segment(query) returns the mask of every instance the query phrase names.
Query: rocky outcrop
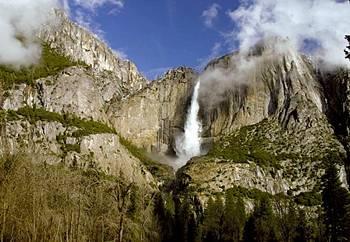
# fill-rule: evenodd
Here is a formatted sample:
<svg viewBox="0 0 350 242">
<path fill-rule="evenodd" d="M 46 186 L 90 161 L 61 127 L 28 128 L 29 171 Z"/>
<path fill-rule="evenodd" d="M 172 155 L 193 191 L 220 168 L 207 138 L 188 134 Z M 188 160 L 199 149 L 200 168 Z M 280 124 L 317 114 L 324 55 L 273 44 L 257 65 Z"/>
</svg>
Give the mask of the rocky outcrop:
<svg viewBox="0 0 350 242">
<path fill-rule="evenodd" d="M 13 89 L 7 91 L 8 96 L 3 103 L 2 108 L 6 110 L 17 110 L 22 107 L 28 106 L 31 107 L 42 108 L 48 111 L 59 113 L 68 113 L 73 114 L 79 117 L 109 123 L 105 112 L 106 104 L 110 98 L 108 93 L 114 90 L 107 88 L 108 84 L 104 84 L 104 81 L 108 82 L 108 79 L 97 79 L 92 76 L 90 72 L 80 67 L 72 67 L 66 69 L 58 74 L 50 77 L 40 79 L 36 81 L 34 86 L 26 84 L 22 84 Z M 117 92 L 116 88 L 113 92 Z"/>
<path fill-rule="evenodd" d="M 112 123 L 114 128 L 119 131 L 122 136 L 131 141 L 138 146 L 154 152 L 166 152 L 170 150 L 174 137 L 178 131 L 182 129 L 189 99 L 192 93 L 193 85 L 196 79 L 197 75 L 193 70 L 186 68 L 179 68 L 168 72 L 161 78 L 154 81 L 144 89 L 127 98 L 113 104 L 110 108 L 108 114 L 109 118 Z"/>
<path fill-rule="evenodd" d="M 39 37 L 51 46 L 50 47 L 71 58 L 75 61 L 83 62 L 91 67 L 96 72 L 106 72 L 111 80 L 118 81 L 123 95 L 127 95 L 139 90 L 146 85 L 145 79 L 138 71 L 134 63 L 121 58 L 103 42 L 100 39 L 67 18 L 68 17 L 63 13 L 57 10 L 58 22 L 55 28 L 44 28 Z"/>
<path fill-rule="evenodd" d="M 88 166 L 93 166 L 100 170 L 112 175 L 120 175 L 139 184 L 147 184 L 150 188 L 155 186 L 155 179 L 139 159 L 133 156 L 119 141 L 119 137 L 115 131 L 108 127 L 110 123 L 107 111 L 111 104 L 133 94 L 146 86 L 147 82 L 138 71 L 134 64 L 117 56 L 108 46 L 91 33 L 72 22 L 62 12 L 57 12 L 59 20 L 55 28 L 44 27 L 39 37 L 45 42 L 45 53 L 49 55 L 40 65 L 58 66 L 57 71 L 53 70 L 47 71 L 48 75 L 36 80 L 1 80 L 5 83 L 12 81 L 7 87 L 1 85 L 2 97 L 0 101 L 1 109 L 1 127 L 0 140 L 1 144 L 0 153 L 27 153 L 31 156 L 40 156 L 46 163 L 53 164 L 63 163 L 69 166 L 84 168 Z M 60 68 L 60 63 L 50 63 L 60 58 L 49 58 L 55 56 L 52 49 L 72 60 L 68 68 Z"/>
<path fill-rule="evenodd" d="M 131 181 L 141 185 L 149 185 L 155 187 L 156 182 L 153 177 L 141 163 L 137 158 L 133 157 L 125 147 L 120 144 L 119 138 L 116 134 L 108 133 L 94 134 L 78 137 L 72 134 L 79 129 L 76 127 L 68 127 L 58 122 L 50 122 L 44 121 L 30 122 L 27 120 L 23 119 L 11 121 L 2 122 L 1 126 L 0 141 L 1 147 L 0 154 L 17 153 L 29 154 L 33 157 L 38 156 L 48 164 L 56 164 L 63 163 L 69 166 L 79 168 L 95 167 L 99 170 L 111 175 L 115 175 L 119 176 L 122 173 L 124 177 Z"/>
<path fill-rule="evenodd" d="M 346 155 L 343 146 L 335 137 L 330 126 L 319 127 L 318 129 L 306 128 L 302 131 L 285 130 L 278 121 L 273 119 L 268 119 L 256 124 L 235 130 L 230 135 L 222 137 L 214 142 L 214 146 L 207 156 L 192 159 L 181 171 L 191 181 L 187 183 L 189 188 L 198 191 L 198 195 L 204 199 L 218 192 L 222 192 L 236 186 L 248 189 L 255 189 L 275 195 L 280 193 L 295 196 L 303 192 L 318 191 L 325 166 L 329 162 L 338 162 L 342 167 L 342 161 Z M 342 181 L 345 185 L 344 173 L 342 173 Z M 325 122 L 327 120 L 318 120 L 318 122 Z M 199 172 L 205 170 L 205 173 Z"/>
</svg>

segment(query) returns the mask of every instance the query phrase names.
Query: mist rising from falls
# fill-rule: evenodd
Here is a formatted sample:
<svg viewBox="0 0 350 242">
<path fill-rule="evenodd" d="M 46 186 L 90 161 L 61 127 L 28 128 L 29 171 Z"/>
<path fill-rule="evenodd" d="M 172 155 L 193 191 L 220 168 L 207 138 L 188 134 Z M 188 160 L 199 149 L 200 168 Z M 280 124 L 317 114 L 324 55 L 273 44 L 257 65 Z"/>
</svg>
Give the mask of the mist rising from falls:
<svg viewBox="0 0 350 242">
<path fill-rule="evenodd" d="M 175 145 L 176 145 L 175 150 L 178 158 L 175 162 L 174 167 L 176 170 L 181 167 L 185 165 L 192 157 L 197 156 L 201 154 L 201 140 L 200 135 L 202 127 L 201 123 L 198 118 L 199 108 L 198 97 L 200 85 L 200 81 L 199 79 L 194 89 L 192 97 L 190 106 L 188 111 L 183 134 L 176 138 Z"/>
</svg>

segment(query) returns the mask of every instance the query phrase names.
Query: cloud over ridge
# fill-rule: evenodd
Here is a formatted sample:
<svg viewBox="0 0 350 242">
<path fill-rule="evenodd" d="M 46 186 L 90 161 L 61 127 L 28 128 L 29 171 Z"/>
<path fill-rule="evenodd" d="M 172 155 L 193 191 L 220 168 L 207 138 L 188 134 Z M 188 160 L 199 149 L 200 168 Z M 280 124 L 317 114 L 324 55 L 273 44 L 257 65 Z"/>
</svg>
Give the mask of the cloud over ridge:
<svg viewBox="0 0 350 242">
<path fill-rule="evenodd" d="M 297 49 L 305 52 L 331 65 L 343 65 L 346 63 L 344 59 L 343 51 L 345 43 L 344 39 L 344 35 L 349 33 L 350 25 L 349 13 L 350 9 L 349 1 L 323 0 L 243 0 L 239 8 L 228 12 L 229 17 L 237 24 L 238 28 L 231 33 L 232 40 L 238 40 L 240 44 L 239 49 L 244 51 L 253 46 L 261 40 L 274 36 L 281 37 L 290 41 Z"/>
<path fill-rule="evenodd" d="M 43 25 L 54 23 L 55 17 L 54 19 L 53 9 L 59 6 L 58 0 L 18 0 L 14 1 L 4 0 L 0 0 L 0 27 L 2 35 L 0 39 L 0 64 L 10 65 L 14 66 L 29 65 L 35 63 L 40 59 L 41 51 L 41 44 L 38 43 L 37 36 Z"/>
</svg>

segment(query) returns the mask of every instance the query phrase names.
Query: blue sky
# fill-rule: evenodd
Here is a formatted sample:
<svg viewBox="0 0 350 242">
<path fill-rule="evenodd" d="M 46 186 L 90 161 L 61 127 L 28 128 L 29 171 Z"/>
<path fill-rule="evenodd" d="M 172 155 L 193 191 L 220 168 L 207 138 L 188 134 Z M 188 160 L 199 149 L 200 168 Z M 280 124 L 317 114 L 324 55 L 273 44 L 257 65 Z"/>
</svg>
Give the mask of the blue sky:
<svg viewBox="0 0 350 242">
<path fill-rule="evenodd" d="M 168 69 L 180 66 L 186 66 L 201 70 L 211 59 L 238 49 L 246 50 L 255 45 L 257 41 L 274 36 L 278 36 L 288 40 L 293 47 L 312 56 L 316 59 L 321 59 L 331 65 L 344 65 L 343 49 L 345 46 L 344 35 L 349 33 L 350 21 L 348 17 L 350 3 L 344 0 L 181 0 L 61 0 L 70 10 L 70 16 L 81 24 L 92 30 L 109 44 L 111 48 L 125 55 L 136 64 L 141 72 L 150 79 L 163 73 Z"/>
<path fill-rule="evenodd" d="M 84 8 L 78 9 L 74 4 L 71 8 L 72 13 L 78 10 L 84 13 L 86 21 L 90 24 L 90 28 L 93 29 L 103 37 L 113 49 L 117 50 L 126 54 L 128 59 L 134 62 L 138 67 L 140 71 L 150 79 L 162 73 L 167 69 L 183 65 L 195 68 L 199 68 L 211 58 L 229 52 L 232 46 L 226 45 L 224 39 L 223 35 L 230 32 L 234 28 L 234 24 L 227 14 L 227 10 L 232 10 L 238 7 L 238 1 L 234 0 L 221 0 L 217 1 L 205 0 L 150 0 L 146 1 L 134 0 L 124 0 L 122 6 L 117 6 L 113 0 L 112 0 L 100 5 L 93 10 Z M 208 11 L 206 17 L 202 15 L 204 11 L 210 9 L 210 7 L 216 9 L 217 14 Z M 209 20 L 212 15 L 212 21 Z"/>
</svg>

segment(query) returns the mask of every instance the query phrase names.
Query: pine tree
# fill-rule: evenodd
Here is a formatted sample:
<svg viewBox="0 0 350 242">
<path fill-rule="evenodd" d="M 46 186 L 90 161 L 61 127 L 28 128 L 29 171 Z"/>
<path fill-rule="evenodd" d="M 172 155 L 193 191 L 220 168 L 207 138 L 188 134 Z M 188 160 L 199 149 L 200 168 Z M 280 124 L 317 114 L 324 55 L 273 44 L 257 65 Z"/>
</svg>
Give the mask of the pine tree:
<svg viewBox="0 0 350 242">
<path fill-rule="evenodd" d="M 287 200 L 285 197 L 281 196 L 283 197 L 277 197 L 276 196 L 274 205 L 275 211 L 276 223 L 277 227 L 276 227 L 278 234 L 282 241 L 287 241 L 285 242 L 293 241 L 293 240 L 296 236 L 296 229 L 299 222 L 298 219 L 297 209 L 296 208 L 294 202 Z"/>
<path fill-rule="evenodd" d="M 273 213 L 271 204 L 268 197 L 264 196 L 260 199 L 256 205 L 252 215 L 248 220 L 244 229 L 244 235 L 243 239 L 247 242 L 269 242 L 278 241 L 276 233 L 275 224 L 275 218 Z"/>
<path fill-rule="evenodd" d="M 296 228 L 296 234 L 294 240 L 296 242 L 306 242 L 310 241 L 312 236 L 312 231 L 313 233 L 311 226 L 307 223 L 308 219 L 307 218 L 304 210 L 300 210 L 298 216 L 298 220 L 299 222 Z"/>
<path fill-rule="evenodd" d="M 338 170 L 334 164 L 331 164 L 326 170 L 326 172 L 323 178 L 322 191 L 322 197 L 324 212 L 325 212 L 324 217 L 326 228 L 327 240 L 331 242 L 342 241 L 350 241 L 350 213 L 349 209 L 350 203 L 350 197 L 349 193 L 346 189 L 342 187 L 339 179 Z"/>
<path fill-rule="evenodd" d="M 241 239 L 246 218 L 244 203 L 242 199 L 241 198 L 235 199 L 232 190 L 227 190 L 225 194 L 225 199 L 224 220 L 223 224 L 224 228 L 223 232 L 224 230 L 223 238 L 225 242 L 238 241 Z"/>
<path fill-rule="evenodd" d="M 215 202 L 212 198 L 209 199 L 207 207 L 204 213 L 203 230 L 203 241 L 212 242 L 217 242 L 222 241 L 223 229 L 223 222 L 224 206 L 222 200 L 219 196 L 216 196 Z"/>
<path fill-rule="evenodd" d="M 193 202 L 190 197 L 186 197 L 181 200 L 176 201 L 175 227 L 175 231 L 174 238 L 172 241 L 192 242 L 196 241 L 198 230 L 198 226 L 195 212 L 192 206 Z"/>
<path fill-rule="evenodd" d="M 171 196 L 164 194 L 161 193 L 156 196 L 154 207 L 155 213 L 157 215 L 158 221 L 161 233 L 160 232 L 161 240 L 161 241 L 165 242 L 169 242 L 173 241 L 174 237 L 175 217 L 175 205 L 173 200 Z"/>
</svg>

